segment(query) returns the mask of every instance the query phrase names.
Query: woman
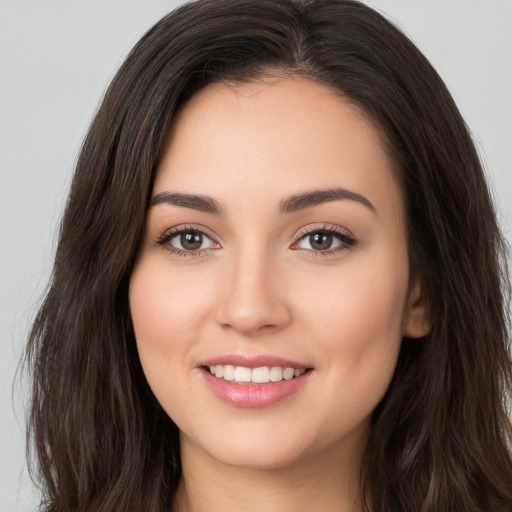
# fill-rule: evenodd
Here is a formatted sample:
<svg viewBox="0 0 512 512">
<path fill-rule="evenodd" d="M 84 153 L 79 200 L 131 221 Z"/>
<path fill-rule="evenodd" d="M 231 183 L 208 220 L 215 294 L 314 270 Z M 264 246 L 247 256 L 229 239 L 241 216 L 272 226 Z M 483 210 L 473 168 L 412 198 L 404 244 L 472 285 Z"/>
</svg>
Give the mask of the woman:
<svg viewBox="0 0 512 512">
<path fill-rule="evenodd" d="M 83 145 L 63 220 L 52 283 L 31 334 L 28 355 L 34 378 L 31 425 L 48 510 L 175 510 L 287 510 L 301 506 L 311 510 L 396 511 L 502 511 L 512 507 L 510 426 L 505 405 L 510 391 L 507 309 L 508 289 L 504 247 L 477 154 L 458 111 L 439 76 L 409 40 L 381 16 L 359 2 L 326 0 L 316 2 L 205 0 L 182 7 L 158 23 L 139 42 L 113 80 Z"/>
</svg>

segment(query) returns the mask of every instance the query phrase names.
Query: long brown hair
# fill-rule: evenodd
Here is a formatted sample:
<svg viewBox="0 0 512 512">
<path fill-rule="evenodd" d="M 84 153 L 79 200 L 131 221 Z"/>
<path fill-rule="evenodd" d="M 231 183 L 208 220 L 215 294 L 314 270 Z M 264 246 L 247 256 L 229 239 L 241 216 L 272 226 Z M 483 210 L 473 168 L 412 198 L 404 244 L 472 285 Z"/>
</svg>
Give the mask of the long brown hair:
<svg viewBox="0 0 512 512">
<path fill-rule="evenodd" d="M 61 227 L 52 279 L 30 335 L 26 356 L 34 383 L 28 431 L 37 461 L 34 473 L 42 484 L 43 503 L 48 511 L 169 511 L 181 472 L 178 430 L 150 392 L 139 362 L 128 306 L 128 281 L 143 231 L 158 155 L 176 109 L 206 84 L 224 80 L 247 81 L 275 72 L 298 75 L 328 86 L 364 111 L 382 133 L 406 201 L 411 269 L 421 275 L 429 291 L 433 322 L 432 333 L 420 340 L 404 339 L 396 371 L 387 394 L 374 413 L 361 475 L 361 488 L 366 510 L 440 512 L 503 511 L 512 509 L 511 427 L 506 410 L 511 388 L 508 312 L 509 289 L 504 241 L 500 233 L 482 168 L 468 131 L 445 85 L 419 50 L 391 23 L 364 4 L 350 0 L 201 0 L 181 7 L 156 24 L 136 45 L 112 81 L 82 146 Z"/>
</svg>

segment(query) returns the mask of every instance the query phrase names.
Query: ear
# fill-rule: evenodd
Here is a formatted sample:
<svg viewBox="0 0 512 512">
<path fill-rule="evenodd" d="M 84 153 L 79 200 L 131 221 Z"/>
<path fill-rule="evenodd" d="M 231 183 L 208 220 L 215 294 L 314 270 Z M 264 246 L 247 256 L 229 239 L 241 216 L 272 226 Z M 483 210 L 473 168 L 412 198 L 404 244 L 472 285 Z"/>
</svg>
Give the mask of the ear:
<svg viewBox="0 0 512 512">
<path fill-rule="evenodd" d="M 421 278 L 417 276 L 410 285 L 408 295 L 403 324 L 403 336 L 411 338 L 419 338 L 424 336 L 430 332 L 432 325 L 431 307 L 427 296 L 425 284 Z"/>
</svg>

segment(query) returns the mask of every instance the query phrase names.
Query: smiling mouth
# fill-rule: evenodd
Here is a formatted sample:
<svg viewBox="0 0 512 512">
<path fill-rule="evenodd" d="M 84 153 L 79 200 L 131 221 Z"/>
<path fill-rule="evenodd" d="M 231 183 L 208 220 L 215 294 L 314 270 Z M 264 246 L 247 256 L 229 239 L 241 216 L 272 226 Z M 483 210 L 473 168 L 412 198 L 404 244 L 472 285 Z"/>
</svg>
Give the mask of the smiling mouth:
<svg viewBox="0 0 512 512">
<path fill-rule="evenodd" d="M 236 384 L 266 384 L 272 382 L 288 381 L 299 377 L 310 370 L 302 368 L 296 369 L 291 367 L 267 366 L 252 368 L 230 365 L 213 365 L 202 367 L 209 373 L 217 378 Z"/>
</svg>

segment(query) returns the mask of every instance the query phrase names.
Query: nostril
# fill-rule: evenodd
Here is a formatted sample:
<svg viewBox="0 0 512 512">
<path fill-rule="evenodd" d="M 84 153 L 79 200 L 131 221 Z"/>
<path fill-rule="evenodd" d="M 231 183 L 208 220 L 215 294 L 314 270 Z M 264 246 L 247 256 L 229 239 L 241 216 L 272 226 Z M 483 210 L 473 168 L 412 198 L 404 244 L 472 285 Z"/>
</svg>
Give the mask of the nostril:
<svg viewBox="0 0 512 512">
<path fill-rule="evenodd" d="M 250 304 L 238 304 L 233 300 L 229 300 L 220 306 L 217 315 L 217 322 L 226 330 L 233 330 L 244 334 L 257 333 L 269 333 L 273 331 L 279 330 L 290 323 L 291 315 L 287 304 L 278 304 L 267 301 L 259 303 L 255 300 Z"/>
</svg>

